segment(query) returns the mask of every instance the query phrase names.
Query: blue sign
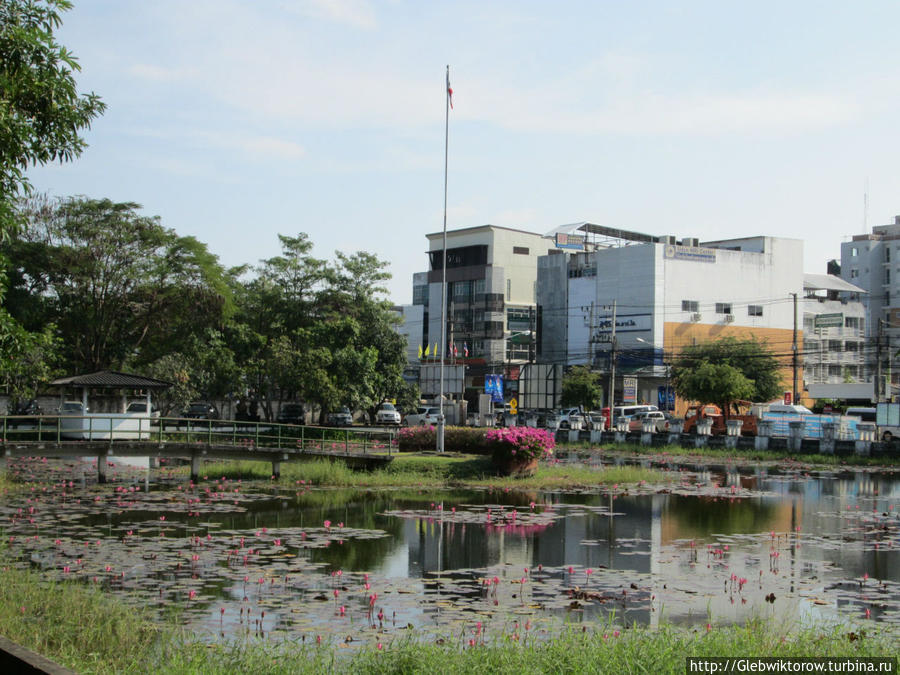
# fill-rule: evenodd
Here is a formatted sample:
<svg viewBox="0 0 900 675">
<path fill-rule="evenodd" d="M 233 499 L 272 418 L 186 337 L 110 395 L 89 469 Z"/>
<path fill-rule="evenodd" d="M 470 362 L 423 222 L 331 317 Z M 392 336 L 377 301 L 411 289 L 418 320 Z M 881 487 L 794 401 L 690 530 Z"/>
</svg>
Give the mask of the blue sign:
<svg viewBox="0 0 900 675">
<path fill-rule="evenodd" d="M 660 410 L 674 410 L 675 406 L 675 393 L 674 388 L 670 387 L 667 394 L 665 386 L 658 386 L 658 406 Z"/>
<path fill-rule="evenodd" d="M 493 403 L 501 403 L 504 401 L 503 392 L 503 376 L 498 374 L 492 374 L 490 375 L 485 375 L 485 393 L 491 395 Z"/>
</svg>

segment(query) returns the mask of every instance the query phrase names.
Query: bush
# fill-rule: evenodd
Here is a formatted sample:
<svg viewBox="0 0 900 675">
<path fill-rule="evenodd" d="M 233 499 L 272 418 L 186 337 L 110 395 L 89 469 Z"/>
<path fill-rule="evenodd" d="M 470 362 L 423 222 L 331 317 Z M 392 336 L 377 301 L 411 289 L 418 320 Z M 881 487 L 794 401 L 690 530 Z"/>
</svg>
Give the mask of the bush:
<svg viewBox="0 0 900 675">
<path fill-rule="evenodd" d="M 491 454 L 486 444 L 485 429 L 475 427 L 445 426 L 444 443 L 446 451 L 461 452 L 472 454 Z M 425 451 L 436 450 L 436 427 L 432 426 L 407 427 L 400 430 L 398 447 L 400 451 Z"/>
<path fill-rule="evenodd" d="M 542 459 L 550 456 L 555 446 L 555 440 L 553 434 L 547 430 L 528 427 L 517 426 L 505 428 L 491 429 L 486 432 L 486 441 L 495 461 L 523 460 Z"/>
</svg>

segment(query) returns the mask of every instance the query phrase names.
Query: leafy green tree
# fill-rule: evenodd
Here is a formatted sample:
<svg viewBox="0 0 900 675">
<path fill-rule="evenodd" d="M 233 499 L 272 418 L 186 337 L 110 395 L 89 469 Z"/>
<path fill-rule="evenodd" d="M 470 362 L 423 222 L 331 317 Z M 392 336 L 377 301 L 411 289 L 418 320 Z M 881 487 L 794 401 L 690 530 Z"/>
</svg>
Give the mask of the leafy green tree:
<svg viewBox="0 0 900 675">
<path fill-rule="evenodd" d="M 682 398 L 703 403 L 716 403 L 728 417 L 731 412 L 731 406 L 734 401 L 745 399 L 757 401 L 768 401 L 778 396 L 781 390 L 780 364 L 767 345 L 754 339 L 744 340 L 729 337 L 715 341 L 686 347 L 673 363 L 671 375 L 677 394 Z"/>
<path fill-rule="evenodd" d="M 561 404 L 565 406 L 581 406 L 583 410 L 594 410 L 602 407 L 603 395 L 602 377 L 600 373 L 592 372 L 588 366 L 575 366 L 565 373 L 562 382 Z"/>
<path fill-rule="evenodd" d="M 4 355 L 0 362 L 0 384 L 9 394 L 11 403 L 36 397 L 41 385 L 49 381 L 56 373 L 55 365 L 58 359 L 59 341 L 54 335 L 54 327 L 50 325 L 40 332 L 30 333 L 5 313 L 0 313 L 0 353 Z"/>
<path fill-rule="evenodd" d="M 80 134 L 104 111 L 105 105 L 94 93 L 83 95 L 77 93 L 74 72 L 81 70 L 73 55 L 55 40 L 54 32 L 60 27 L 62 12 L 72 8 L 69 0 L 1 0 L 0 5 L 0 246 L 6 245 L 19 229 L 18 200 L 32 190 L 25 172 L 29 167 L 54 161 L 66 162 L 78 157 L 87 145 Z M 40 380 L 49 378 L 55 360 L 56 346 L 43 324 L 36 332 L 28 332 L 4 307 L 0 307 L 0 376 L 13 398 L 34 394 Z M 0 302 L 4 300 L 7 278 L 5 253 L 0 250 Z"/>
<path fill-rule="evenodd" d="M 126 363 L 139 367 L 173 352 L 191 353 L 196 337 L 221 326 L 231 308 L 230 293 L 222 267 L 204 244 L 191 237 L 182 237 L 162 226 L 157 218 L 139 214 L 140 205 L 79 197 L 59 200 L 33 199 L 24 204 L 25 228 L 6 246 L 11 262 L 10 277 L 12 285 L 7 304 L 12 314 L 23 321 L 27 329 L 34 330 L 50 322 L 56 323 L 63 339 L 67 367 L 74 369 L 122 368 Z"/>
<path fill-rule="evenodd" d="M 105 110 L 105 104 L 93 93 L 82 95 L 77 92 L 74 74 L 80 67 L 71 52 L 57 42 L 54 33 L 61 25 L 61 13 L 72 8 L 69 0 L 3 0 L 0 4 L 0 132 L 0 241 L 4 240 L 14 232 L 17 219 L 15 199 L 31 190 L 25 172 L 28 167 L 54 161 L 70 161 L 80 155 L 87 145 L 79 133 L 90 126 L 91 122 Z"/>
</svg>

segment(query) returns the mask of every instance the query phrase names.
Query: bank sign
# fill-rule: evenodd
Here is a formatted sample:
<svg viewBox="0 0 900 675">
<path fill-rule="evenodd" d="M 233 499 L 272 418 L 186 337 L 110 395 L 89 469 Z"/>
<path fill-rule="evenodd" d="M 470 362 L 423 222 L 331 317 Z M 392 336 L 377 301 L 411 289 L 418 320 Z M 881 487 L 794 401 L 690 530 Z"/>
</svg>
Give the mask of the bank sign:
<svg viewBox="0 0 900 675">
<path fill-rule="evenodd" d="M 652 314 L 617 314 L 615 322 L 616 333 L 642 332 L 649 332 L 652 328 Z M 604 342 L 609 341 L 609 337 L 612 332 L 612 315 L 600 316 L 594 335 L 594 342 Z"/>
</svg>

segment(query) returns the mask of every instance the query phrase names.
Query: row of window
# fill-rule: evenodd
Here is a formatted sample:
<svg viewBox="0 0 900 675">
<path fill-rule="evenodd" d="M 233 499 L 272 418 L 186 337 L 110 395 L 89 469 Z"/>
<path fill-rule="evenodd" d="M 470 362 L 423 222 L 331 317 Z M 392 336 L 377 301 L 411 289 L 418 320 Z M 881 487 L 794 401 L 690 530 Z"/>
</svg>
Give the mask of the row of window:
<svg viewBox="0 0 900 675">
<path fill-rule="evenodd" d="M 699 312 L 699 301 L 693 300 L 682 300 L 682 311 L 695 313 Z M 715 303 L 715 314 L 733 314 L 732 307 L 732 303 Z M 763 307 L 760 305 L 748 305 L 748 316 L 752 316 L 759 317 L 763 316 Z"/>
</svg>

